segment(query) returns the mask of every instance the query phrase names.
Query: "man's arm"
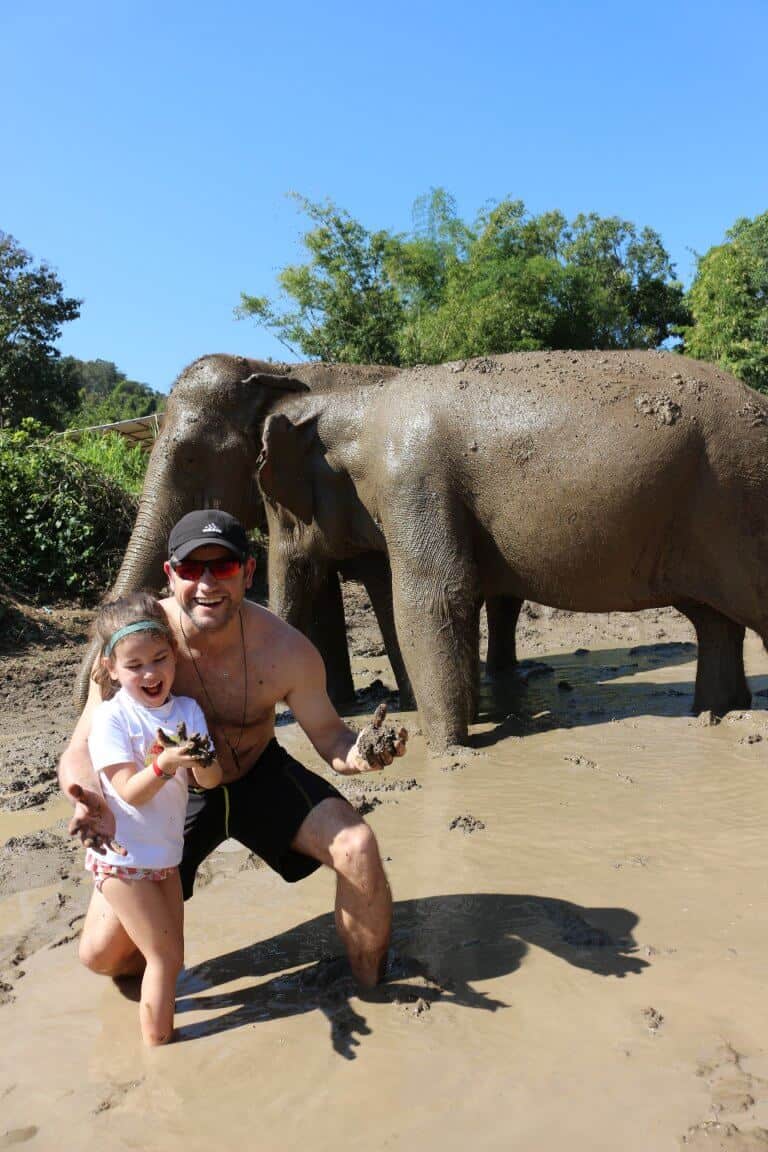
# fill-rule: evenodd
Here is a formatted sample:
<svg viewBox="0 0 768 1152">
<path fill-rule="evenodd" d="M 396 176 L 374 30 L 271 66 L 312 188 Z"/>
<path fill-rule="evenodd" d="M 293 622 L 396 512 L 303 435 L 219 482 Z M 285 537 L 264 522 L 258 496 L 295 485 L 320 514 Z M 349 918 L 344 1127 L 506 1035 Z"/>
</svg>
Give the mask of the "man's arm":
<svg viewBox="0 0 768 1152">
<path fill-rule="evenodd" d="M 292 686 L 284 698 L 297 720 L 317 751 L 336 772 L 351 775 L 373 770 L 379 770 L 392 762 L 393 758 L 404 754 L 407 735 L 402 729 L 392 754 L 383 751 L 366 759 L 358 751 L 358 734 L 345 724 L 334 708 L 327 694 L 325 668 L 320 654 L 303 635 L 296 633 L 291 646 L 287 670 Z"/>
<path fill-rule="evenodd" d="M 61 789 L 74 806 L 74 812 L 68 828 L 70 834 L 79 836 L 83 844 L 101 853 L 109 846 L 115 851 L 123 851 L 114 843 L 115 827 L 114 816 L 104 800 L 98 779 L 93 769 L 88 748 L 88 740 L 94 711 L 100 701 L 98 687 L 92 682 L 86 706 L 77 723 L 70 741 L 59 762 L 58 776 Z"/>
</svg>

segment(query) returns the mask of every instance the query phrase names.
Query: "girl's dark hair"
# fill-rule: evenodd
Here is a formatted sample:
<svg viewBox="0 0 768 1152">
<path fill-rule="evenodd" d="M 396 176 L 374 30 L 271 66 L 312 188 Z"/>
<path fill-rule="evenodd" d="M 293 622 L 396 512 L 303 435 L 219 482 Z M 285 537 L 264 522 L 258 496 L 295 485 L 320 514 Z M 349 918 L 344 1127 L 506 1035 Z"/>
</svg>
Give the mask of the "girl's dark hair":
<svg viewBox="0 0 768 1152">
<path fill-rule="evenodd" d="M 98 684 L 103 699 L 108 699 L 114 692 L 114 687 L 103 658 L 105 647 L 118 630 L 131 624 L 146 620 L 156 621 L 159 625 L 158 632 L 166 636 L 171 647 L 175 651 L 175 641 L 168 625 L 166 617 L 158 601 L 152 594 L 145 592 L 138 592 L 104 604 L 99 610 L 93 622 L 91 630 L 93 639 L 98 643 L 98 653 L 91 678 Z M 116 647 L 121 643 L 118 639 Z"/>
</svg>

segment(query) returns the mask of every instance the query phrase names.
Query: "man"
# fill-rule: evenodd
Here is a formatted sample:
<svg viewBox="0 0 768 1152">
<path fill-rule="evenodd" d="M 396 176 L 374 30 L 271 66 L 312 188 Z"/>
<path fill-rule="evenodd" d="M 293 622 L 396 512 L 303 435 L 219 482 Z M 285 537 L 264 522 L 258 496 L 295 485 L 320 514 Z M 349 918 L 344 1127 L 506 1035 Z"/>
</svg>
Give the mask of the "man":
<svg viewBox="0 0 768 1152">
<path fill-rule="evenodd" d="M 357 735 L 344 724 L 327 698 L 323 661 L 309 640 L 268 610 L 245 599 L 255 568 L 242 525 L 226 512 L 208 509 L 186 514 L 171 530 L 166 573 L 172 595 L 161 602 L 178 650 L 174 693 L 195 698 L 205 713 L 223 772 L 223 785 L 207 792 L 190 790 L 181 873 L 185 899 L 191 895 L 197 865 L 230 835 L 254 851 L 289 882 L 299 880 L 324 863 L 337 874 L 336 923 L 356 979 L 365 987 L 373 987 L 383 974 L 391 924 L 391 897 L 375 837 L 366 823 L 332 786 L 294 761 L 274 739 L 275 704 L 284 700 L 318 752 L 335 771 L 347 775 L 380 768 L 393 760 L 387 751 L 365 761 L 357 750 Z M 87 740 L 99 693 L 95 684 L 59 767 L 60 785 L 76 807 L 69 831 L 100 848 L 114 836 L 114 820 L 103 799 L 89 758 Z M 91 970 L 116 977 L 142 971 L 143 959 L 100 892 L 94 890 L 82 933 L 79 958 Z M 399 731 L 393 754 L 403 755 L 408 733 Z"/>
</svg>

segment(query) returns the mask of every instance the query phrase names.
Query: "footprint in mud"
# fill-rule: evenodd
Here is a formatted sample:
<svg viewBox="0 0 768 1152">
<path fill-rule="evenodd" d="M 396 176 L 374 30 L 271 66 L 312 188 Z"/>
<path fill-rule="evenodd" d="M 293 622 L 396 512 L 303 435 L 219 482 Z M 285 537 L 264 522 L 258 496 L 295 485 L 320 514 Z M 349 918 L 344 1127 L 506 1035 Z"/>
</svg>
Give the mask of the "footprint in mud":
<svg viewBox="0 0 768 1152">
<path fill-rule="evenodd" d="M 692 1128 L 682 1137 L 681 1146 L 686 1152 L 766 1152 L 768 1148 L 768 1131 L 758 1128 L 742 1132 L 736 1125 L 717 1121 L 706 1121 Z"/>
<path fill-rule="evenodd" d="M 0 1138 L 0 1148 L 10 1148 L 27 1142 L 33 1139 L 37 1134 L 39 1130 L 36 1125 L 30 1125 L 22 1128 L 12 1129 L 5 1132 Z"/>
<path fill-rule="evenodd" d="M 689 1129 L 681 1140 L 681 1147 L 692 1152 L 768 1152 L 768 1130 L 761 1128 L 742 1129 L 734 1123 L 723 1118 L 727 1115 L 742 1114 L 752 1109 L 758 1099 L 765 1098 L 768 1084 L 745 1070 L 742 1065 L 743 1058 L 729 1042 L 724 1042 L 710 1058 L 699 1063 L 697 1074 L 708 1082 L 712 1096 L 712 1110 L 719 1119 L 712 1121 L 705 1121 Z"/>
<path fill-rule="evenodd" d="M 768 1083 L 753 1076 L 742 1067 L 742 1057 L 728 1042 L 724 1042 L 711 1059 L 700 1062 L 697 1074 L 706 1080 L 712 1092 L 712 1109 L 718 1115 L 725 1113 L 729 1114 L 745 1112 L 753 1106 L 757 1098 L 764 1098 L 768 1091 Z"/>
<path fill-rule="evenodd" d="M 108 1111 L 122 1104 L 130 1091 L 139 1087 L 143 1082 L 143 1078 L 136 1080 L 120 1084 L 114 1084 L 109 1094 L 103 1099 L 99 1103 L 92 1111 L 92 1115 L 97 1115 L 103 1112 Z"/>
</svg>

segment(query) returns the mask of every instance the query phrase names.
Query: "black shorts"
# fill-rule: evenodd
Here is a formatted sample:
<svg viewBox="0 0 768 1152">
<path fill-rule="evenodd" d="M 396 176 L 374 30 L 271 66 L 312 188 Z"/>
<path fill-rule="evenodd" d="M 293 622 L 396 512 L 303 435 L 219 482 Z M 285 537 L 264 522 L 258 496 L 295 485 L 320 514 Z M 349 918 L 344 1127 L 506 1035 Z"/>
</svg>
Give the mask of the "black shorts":
<svg viewBox="0 0 768 1152">
<path fill-rule="evenodd" d="M 343 799 L 340 793 L 321 777 L 309 771 L 289 755 L 273 737 L 256 763 L 246 775 L 232 783 L 207 790 L 190 789 L 186 814 L 184 847 L 180 870 L 184 900 L 192 895 L 195 876 L 200 863 L 220 844 L 228 838 L 234 838 L 259 856 L 288 882 L 294 882 L 308 876 L 320 866 L 318 861 L 291 849 L 290 845 L 310 810 L 327 798 Z"/>
</svg>

